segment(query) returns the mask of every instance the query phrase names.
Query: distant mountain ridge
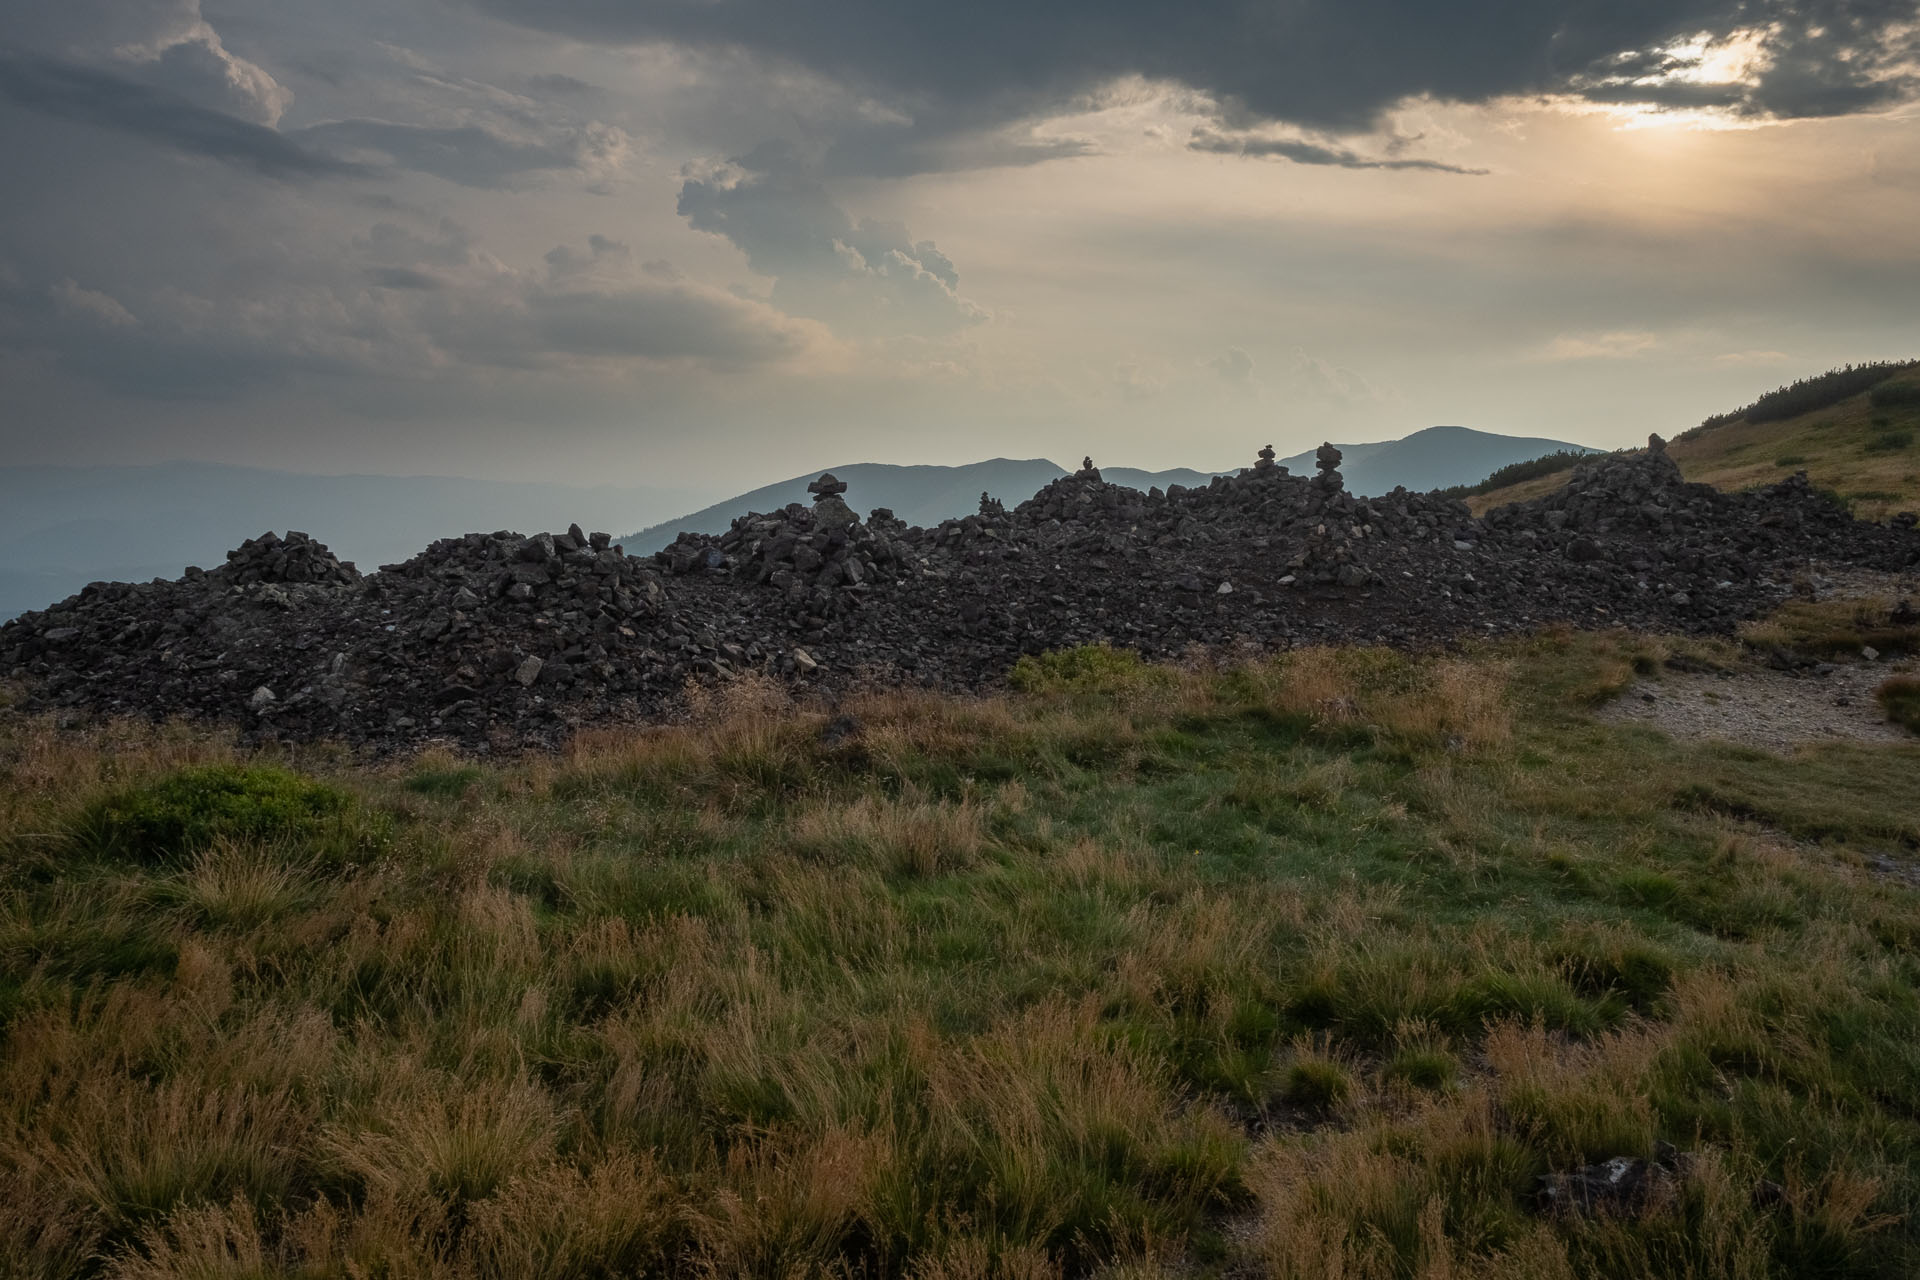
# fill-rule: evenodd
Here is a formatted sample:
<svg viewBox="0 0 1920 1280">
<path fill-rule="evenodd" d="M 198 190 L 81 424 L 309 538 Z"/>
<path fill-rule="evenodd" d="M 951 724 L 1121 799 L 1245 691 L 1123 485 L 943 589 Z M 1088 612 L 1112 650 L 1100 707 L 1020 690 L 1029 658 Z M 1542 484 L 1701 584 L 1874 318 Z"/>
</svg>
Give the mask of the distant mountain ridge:
<svg viewBox="0 0 1920 1280">
<path fill-rule="evenodd" d="M 583 486 L 431 476 L 318 475 L 198 462 L 175 462 L 152 466 L 0 467 L 0 619 L 50 604 L 97 580 L 135 581 L 178 576 L 188 563 L 210 568 L 223 562 L 226 551 L 265 531 L 305 530 L 365 570 L 409 557 L 437 538 L 475 530 L 564 528 L 572 520 L 606 529 L 628 525 L 639 510 L 656 519 L 713 495 L 691 487 Z"/>
<path fill-rule="evenodd" d="M 227 550 L 264 531 L 304 530 L 365 570 L 409 557 L 437 538 L 504 528 L 530 532 L 578 524 L 615 530 L 661 520 L 621 540 L 635 553 L 655 551 L 686 529 L 722 533 L 735 516 L 809 500 L 804 488 L 817 471 L 707 506 L 714 490 L 668 486 L 579 486 L 427 476 L 314 475 L 217 464 L 180 462 L 154 466 L 0 467 L 0 619 L 51 604 L 93 581 L 177 577 L 186 565 L 217 566 Z M 959 466 L 907 466 L 861 463 L 831 468 L 852 486 L 849 498 L 861 512 L 885 506 L 910 523 L 928 525 L 975 511 L 983 491 L 1013 506 L 1069 470 L 1047 459 L 999 459 Z M 1396 441 L 1341 445 L 1348 488 L 1371 495 L 1401 484 L 1420 490 L 1476 482 L 1501 466 L 1571 446 L 1553 440 L 1497 436 L 1457 427 L 1435 427 Z M 1158 471 L 1107 465 L 1102 472 L 1111 482 L 1141 488 L 1207 484 L 1215 472 L 1182 468 Z M 1310 451 L 1283 461 L 1297 473 L 1313 470 Z"/>
<path fill-rule="evenodd" d="M 620 540 L 630 552 L 646 554 L 672 543 L 682 532 L 717 533 L 727 530 L 734 518 L 751 512 L 776 510 L 794 502 L 810 503 L 807 485 L 827 470 L 849 485 L 848 499 L 862 513 L 884 506 L 911 525 L 932 526 L 946 519 L 976 512 L 982 492 L 1013 505 L 1069 472 L 1047 459 L 995 459 L 953 466 L 856 463 L 827 467 L 752 490 L 695 512 L 643 529 Z M 1118 467 L 1101 469 L 1108 481 L 1143 489 L 1155 485 L 1208 483 L 1214 473 L 1180 469 L 1158 472 Z"/>
<path fill-rule="evenodd" d="M 1047 459 L 997 459 L 955 466 L 859 463 L 821 468 L 849 484 L 848 500 L 861 513 L 883 506 L 910 524 L 927 526 L 975 512 L 982 491 L 1012 507 L 1069 470 Z M 1349 491 L 1370 496 L 1401 487 L 1421 491 L 1479 482 L 1503 466 L 1562 450 L 1597 452 L 1587 447 L 1547 438 L 1502 436 L 1457 426 L 1435 426 L 1397 440 L 1336 445 L 1343 451 L 1342 473 Z M 682 532 L 719 534 L 738 516 L 811 501 L 805 487 L 822 472 L 814 471 L 753 490 L 620 538 L 630 552 L 646 554 L 672 543 Z M 1205 485 L 1217 474 L 1231 474 L 1239 468 L 1216 472 L 1181 469 L 1154 471 L 1118 466 L 1100 467 L 1107 481 L 1135 488 Z M 1316 466 L 1313 450 L 1278 460 L 1298 474 L 1312 474 Z"/>
</svg>

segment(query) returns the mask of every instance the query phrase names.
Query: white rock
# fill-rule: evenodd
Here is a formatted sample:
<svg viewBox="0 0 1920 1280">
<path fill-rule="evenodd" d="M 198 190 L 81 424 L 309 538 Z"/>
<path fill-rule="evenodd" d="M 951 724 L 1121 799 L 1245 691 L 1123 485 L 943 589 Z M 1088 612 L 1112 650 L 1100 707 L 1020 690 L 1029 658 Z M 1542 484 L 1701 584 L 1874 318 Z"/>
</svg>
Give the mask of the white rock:
<svg viewBox="0 0 1920 1280">
<path fill-rule="evenodd" d="M 277 701 L 277 697 L 273 690 L 265 686 L 260 686 L 255 689 L 249 699 L 249 708 L 257 713 L 266 710 Z"/>
<path fill-rule="evenodd" d="M 544 666 L 543 660 L 536 656 L 529 656 L 520 663 L 515 672 L 515 680 L 524 687 L 531 687 L 538 679 Z"/>
</svg>

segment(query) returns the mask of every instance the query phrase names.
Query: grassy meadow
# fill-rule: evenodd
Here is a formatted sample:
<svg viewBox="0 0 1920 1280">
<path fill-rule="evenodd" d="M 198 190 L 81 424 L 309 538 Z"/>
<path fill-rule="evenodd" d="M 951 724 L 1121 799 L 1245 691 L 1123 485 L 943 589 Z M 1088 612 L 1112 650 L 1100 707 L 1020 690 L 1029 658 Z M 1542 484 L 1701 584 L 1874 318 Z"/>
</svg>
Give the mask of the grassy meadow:
<svg viewBox="0 0 1920 1280">
<path fill-rule="evenodd" d="M 1342 649 L 1174 670 L 1091 649 L 1023 663 L 1007 695 L 967 700 L 888 691 L 813 710 L 749 680 L 701 700 L 689 725 L 583 736 L 566 754 L 487 764 L 436 756 L 372 767 L 327 751 L 249 754 L 200 729 L 115 726 L 80 731 L 0 717 L 0 1274 L 28 1278 L 719 1276 L 1509 1278 L 1914 1276 L 1920 1264 L 1920 745 L 1769 754 L 1602 723 L 1590 709 L 1676 654 L 1691 667 L 1747 662 L 1738 644 L 1559 632 L 1439 658 Z M 1684 1155 L 1642 1199 L 1581 1212 L 1545 1205 L 1539 1179 L 1666 1143 Z"/>
<path fill-rule="evenodd" d="M 1857 518 L 1883 521 L 1899 511 L 1920 508 L 1920 373 L 1903 373 L 1890 379 L 1874 392 L 1858 393 L 1830 406 L 1787 418 L 1753 423 L 1740 419 L 1682 434 L 1670 443 L 1669 452 L 1687 479 L 1734 492 L 1775 483 L 1802 469 L 1813 484 L 1836 495 Z M 1569 473 L 1562 470 L 1467 499 L 1476 515 L 1505 504 L 1541 496 L 1563 487 Z"/>
</svg>

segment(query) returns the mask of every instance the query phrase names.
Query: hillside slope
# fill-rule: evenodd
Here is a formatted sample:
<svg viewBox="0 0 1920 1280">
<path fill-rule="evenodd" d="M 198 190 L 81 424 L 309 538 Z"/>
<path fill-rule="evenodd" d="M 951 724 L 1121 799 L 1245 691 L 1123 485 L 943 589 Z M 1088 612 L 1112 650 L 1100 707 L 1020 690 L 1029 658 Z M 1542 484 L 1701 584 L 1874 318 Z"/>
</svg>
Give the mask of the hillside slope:
<svg viewBox="0 0 1920 1280">
<path fill-rule="evenodd" d="M 959 466 L 856 463 L 824 468 L 849 485 L 849 499 L 860 512 L 886 506 L 907 523 L 931 527 L 946 518 L 975 512 L 983 490 L 1011 506 L 1066 473 L 1048 459 L 995 459 Z M 646 554 L 672 543 L 682 532 L 718 533 L 726 530 L 735 517 L 752 512 L 776 511 L 792 503 L 811 503 L 806 486 L 821 473 L 815 471 L 758 488 L 618 539 L 631 553 Z"/>
<path fill-rule="evenodd" d="M 1403 439 L 1368 445 L 1343 445 L 1342 472 L 1348 491 L 1365 496 L 1385 495 L 1397 487 L 1424 491 L 1474 483 L 1504 466 L 1561 451 L 1592 451 L 1583 446 L 1545 438 L 1504 436 L 1458 426 L 1435 426 L 1411 434 Z M 1314 468 L 1310 452 L 1285 461 L 1297 473 L 1311 474 Z"/>
<path fill-rule="evenodd" d="M 1688 479 L 1735 492 L 1773 483 L 1801 469 L 1816 486 L 1838 494 L 1858 519 L 1883 520 L 1897 512 L 1920 507 L 1920 369 L 1895 375 L 1872 390 L 1852 395 L 1831 405 L 1786 418 L 1755 423 L 1743 418 L 1686 432 L 1670 443 L 1669 452 Z M 1564 471 L 1482 494 L 1468 500 L 1476 514 L 1513 502 L 1525 501 L 1559 489 L 1569 476 Z"/>
</svg>

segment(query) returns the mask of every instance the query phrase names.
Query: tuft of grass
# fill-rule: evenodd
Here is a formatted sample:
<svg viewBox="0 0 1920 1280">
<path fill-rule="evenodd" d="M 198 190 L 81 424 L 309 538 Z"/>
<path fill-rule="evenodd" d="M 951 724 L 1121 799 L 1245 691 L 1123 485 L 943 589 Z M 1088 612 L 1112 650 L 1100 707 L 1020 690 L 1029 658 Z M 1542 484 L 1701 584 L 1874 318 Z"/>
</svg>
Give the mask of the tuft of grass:
<svg viewBox="0 0 1920 1280">
<path fill-rule="evenodd" d="M 1804 466 L 1809 460 L 1808 455 L 1797 453 L 1787 453 L 1774 458 L 1774 466 L 1782 468 L 1797 467 Z"/>
<path fill-rule="evenodd" d="M 1455 1087 L 1460 1074 L 1460 1065 L 1455 1055 L 1443 1048 L 1419 1044 L 1409 1044 L 1397 1049 L 1385 1065 L 1383 1074 L 1388 1081 L 1402 1083 L 1413 1088 L 1430 1092 L 1445 1092 Z"/>
<path fill-rule="evenodd" d="M 1316 1113 L 1330 1112 L 1351 1100 L 1357 1091 L 1354 1079 L 1347 1066 L 1322 1053 L 1305 1048 L 1286 1069 L 1280 1095 L 1285 1102 L 1299 1109 Z"/>
</svg>

